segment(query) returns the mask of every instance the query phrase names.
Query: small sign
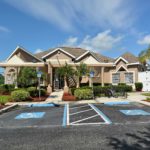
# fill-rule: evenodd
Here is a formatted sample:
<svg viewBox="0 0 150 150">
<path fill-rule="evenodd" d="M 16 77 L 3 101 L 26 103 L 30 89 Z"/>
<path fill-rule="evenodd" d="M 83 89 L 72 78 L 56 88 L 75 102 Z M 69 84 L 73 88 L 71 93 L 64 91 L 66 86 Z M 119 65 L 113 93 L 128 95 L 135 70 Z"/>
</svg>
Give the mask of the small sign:
<svg viewBox="0 0 150 150">
<path fill-rule="evenodd" d="M 43 73 L 39 71 L 37 74 L 37 77 L 40 78 L 41 78 L 42 74 Z"/>
<path fill-rule="evenodd" d="M 93 78 L 94 76 L 94 71 L 91 71 L 90 73 L 90 77 Z"/>
</svg>

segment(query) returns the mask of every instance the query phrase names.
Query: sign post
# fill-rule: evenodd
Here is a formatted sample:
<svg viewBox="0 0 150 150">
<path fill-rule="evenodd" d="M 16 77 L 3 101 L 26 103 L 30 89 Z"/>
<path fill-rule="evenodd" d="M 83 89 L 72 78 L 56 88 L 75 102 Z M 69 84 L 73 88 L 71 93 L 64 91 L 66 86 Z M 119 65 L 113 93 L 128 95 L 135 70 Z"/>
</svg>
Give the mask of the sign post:
<svg viewBox="0 0 150 150">
<path fill-rule="evenodd" d="M 41 95 L 40 86 L 40 82 L 42 74 L 42 72 L 38 71 L 37 74 L 38 80 L 39 92 L 39 100 L 41 100 Z"/>
<path fill-rule="evenodd" d="M 93 100 L 94 98 L 94 92 L 93 83 L 94 71 L 92 71 L 90 72 L 91 84 L 93 95 Z"/>
</svg>

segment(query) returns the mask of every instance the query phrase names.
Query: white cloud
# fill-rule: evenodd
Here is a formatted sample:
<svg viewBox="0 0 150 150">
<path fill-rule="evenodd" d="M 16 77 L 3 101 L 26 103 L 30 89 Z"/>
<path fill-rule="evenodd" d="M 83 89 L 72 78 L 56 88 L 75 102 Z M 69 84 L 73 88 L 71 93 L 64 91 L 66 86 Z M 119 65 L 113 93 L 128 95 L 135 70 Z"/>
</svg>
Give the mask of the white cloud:
<svg viewBox="0 0 150 150">
<path fill-rule="evenodd" d="M 143 37 L 143 38 L 138 40 L 137 43 L 141 45 L 146 45 L 150 44 L 150 34 Z"/>
<path fill-rule="evenodd" d="M 75 28 L 79 25 L 83 28 L 85 27 L 89 27 L 93 26 L 106 28 L 107 27 L 121 28 L 123 29 L 132 25 L 134 21 L 135 17 L 135 9 L 133 9 L 131 1 L 125 0 L 73 0 L 52 0 L 10 0 L 4 0 L 15 7 L 21 11 L 25 12 L 31 15 L 40 20 L 44 20 L 49 22 L 60 27 L 61 28 L 67 30 L 71 30 Z"/>
<path fill-rule="evenodd" d="M 76 37 L 72 37 L 67 39 L 64 45 L 66 46 L 74 46 L 81 47 L 87 49 L 96 51 L 109 50 L 116 46 L 121 40 L 122 40 L 123 36 L 115 36 L 111 35 L 111 30 L 106 30 L 106 31 L 98 33 L 96 36 L 92 37 L 88 35 L 86 36 L 85 37 L 81 42 L 77 42 L 78 40 L 78 38 Z M 71 41 L 69 42 L 67 41 Z M 68 45 L 66 44 L 68 43 Z"/>
<path fill-rule="evenodd" d="M 36 49 L 34 53 L 36 53 L 34 54 L 42 52 L 44 51 L 40 49 Z"/>
<path fill-rule="evenodd" d="M 76 46 L 77 44 L 78 38 L 76 37 L 69 37 L 63 45 L 66 46 Z"/>
<path fill-rule="evenodd" d="M 0 26 L 0 32 L 9 32 L 11 31 L 7 28 L 3 26 Z"/>
</svg>

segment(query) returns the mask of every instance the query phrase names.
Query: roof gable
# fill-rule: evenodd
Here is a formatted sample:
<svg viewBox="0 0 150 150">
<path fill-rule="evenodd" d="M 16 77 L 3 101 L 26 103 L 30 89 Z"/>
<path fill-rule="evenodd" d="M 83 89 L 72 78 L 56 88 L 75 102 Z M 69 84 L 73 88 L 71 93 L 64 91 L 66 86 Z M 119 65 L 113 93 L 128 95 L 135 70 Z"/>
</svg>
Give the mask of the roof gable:
<svg viewBox="0 0 150 150">
<path fill-rule="evenodd" d="M 53 50 L 48 53 L 42 57 L 44 59 L 54 53 L 58 51 L 60 51 L 68 55 L 73 58 L 75 58 L 75 56 L 73 55 L 61 48 L 57 48 Z"/>
<path fill-rule="evenodd" d="M 23 51 L 21 52 L 25 53 L 34 59 L 41 62 L 42 60 L 38 58 L 23 48 L 24 47 L 17 46 L 15 50 L 13 52 L 7 59 L 8 62 L 15 54 L 16 56 L 16 52 L 17 54 L 19 51 Z"/>
</svg>

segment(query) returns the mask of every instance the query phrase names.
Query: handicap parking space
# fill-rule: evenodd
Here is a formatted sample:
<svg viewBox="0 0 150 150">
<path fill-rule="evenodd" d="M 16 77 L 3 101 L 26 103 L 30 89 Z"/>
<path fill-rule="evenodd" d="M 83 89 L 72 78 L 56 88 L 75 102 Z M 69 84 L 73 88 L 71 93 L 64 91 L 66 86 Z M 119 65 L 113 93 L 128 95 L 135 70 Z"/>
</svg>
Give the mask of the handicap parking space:
<svg viewBox="0 0 150 150">
<path fill-rule="evenodd" d="M 39 127 L 60 126 L 65 127 L 69 126 L 84 125 L 99 125 L 104 124 L 102 125 L 117 124 L 122 124 L 143 123 L 150 123 L 150 108 L 147 106 L 137 103 L 119 103 L 114 105 L 110 104 L 67 104 L 56 107 L 59 105 L 45 105 L 47 104 L 41 105 L 33 105 L 17 107 L 9 112 L 3 113 L 0 117 L 0 128 L 4 128 L 29 127 Z"/>
<path fill-rule="evenodd" d="M 69 108 L 68 113 L 69 111 L 68 116 L 69 120 L 68 124 L 71 125 L 87 125 L 92 124 L 90 125 L 95 124 L 107 124 L 108 122 L 106 120 L 107 117 L 103 113 L 98 110 L 96 110 L 95 106 L 92 104 L 84 104 L 80 105 L 80 104 L 78 105 L 69 105 L 68 110 Z"/>
<path fill-rule="evenodd" d="M 136 103 L 129 103 L 131 104 L 119 105 L 112 105 L 108 106 L 110 105 L 99 104 L 95 104 L 96 107 L 102 111 L 105 115 L 109 117 L 112 122 L 112 123 L 117 124 L 130 124 L 135 123 L 133 124 L 138 123 L 150 123 L 150 109 L 149 107 L 142 104 Z M 125 113 L 126 111 L 126 115 Z"/>
<path fill-rule="evenodd" d="M 65 106 L 55 107 L 30 107 L 27 106 L 23 107 L 18 107 L 9 112 L 5 113 L 1 115 L 0 116 L 0 127 L 8 127 L 6 128 L 13 127 L 22 127 L 43 126 L 62 126 L 63 119 L 64 107 Z"/>
</svg>

